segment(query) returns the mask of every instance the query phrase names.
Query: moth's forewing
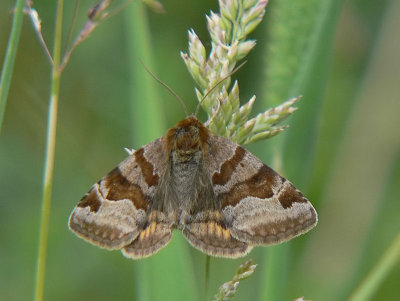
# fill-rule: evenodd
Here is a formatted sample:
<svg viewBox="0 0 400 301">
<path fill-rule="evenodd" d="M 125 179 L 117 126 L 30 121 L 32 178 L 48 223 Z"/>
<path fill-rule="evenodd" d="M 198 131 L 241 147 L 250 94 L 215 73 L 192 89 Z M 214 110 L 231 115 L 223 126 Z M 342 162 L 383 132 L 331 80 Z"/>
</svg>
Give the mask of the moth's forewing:
<svg viewBox="0 0 400 301">
<path fill-rule="evenodd" d="M 317 214 L 311 203 L 288 181 L 270 168 L 252 154 L 230 140 L 219 136 L 211 136 L 210 141 L 213 151 L 208 168 L 213 181 L 213 185 L 216 196 L 221 205 L 222 214 L 226 221 L 231 234 L 237 239 L 250 245 L 266 245 L 280 243 L 306 232 L 317 224 Z"/>
<path fill-rule="evenodd" d="M 98 246 L 109 249 L 120 249 L 132 244 L 135 240 L 139 241 L 136 248 L 138 254 L 154 253 L 168 242 L 170 238 L 170 230 L 165 230 L 165 223 L 161 226 L 154 226 L 155 219 L 149 219 L 149 216 L 154 217 L 148 210 L 152 203 L 161 200 L 155 200 L 156 191 L 167 166 L 165 139 L 157 139 L 131 154 L 128 158 L 121 162 L 116 168 L 95 184 L 76 206 L 69 219 L 69 228 L 80 237 Z M 149 243 L 158 247 L 151 246 L 149 250 Z M 129 255 L 129 249 L 124 252 Z M 160 239 L 162 243 L 157 244 Z"/>
</svg>

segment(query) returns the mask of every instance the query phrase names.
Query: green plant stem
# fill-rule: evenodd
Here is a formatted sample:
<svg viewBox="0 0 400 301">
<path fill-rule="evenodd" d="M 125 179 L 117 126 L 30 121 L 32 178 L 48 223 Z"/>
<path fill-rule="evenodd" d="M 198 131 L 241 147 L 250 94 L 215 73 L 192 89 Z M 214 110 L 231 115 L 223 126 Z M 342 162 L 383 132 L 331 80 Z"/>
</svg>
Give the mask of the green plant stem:
<svg viewBox="0 0 400 301">
<path fill-rule="evenodd" d="M 400 233 L 399 233 L 386 251 L 382 256 L 379 261 L 376 265 L 366 277 L 352 294 L 348 300 L 351 301 L 358 301 L 369 300 L 372 298 L 379 287 L 389 273 L 400 261 Z"/>
<path fill-rule="evenodd" d="M 39 301 L 43 300 L 44 290 L 45 274 L 48 240 L 50 217 L 51 198 L 52 188 L 55 150 L 57 118 L 59 91 L 61 74 L 58 68 L 59 67 L 61 52 L 62 25 L 63 7 L 63 0 L 58 0 L 57 6 L 56 25 L 53 56 L 53 64 L 51 82 L 51 93 L 49 103 L 48 121 L 46 145 L 45 163 L 43 185 L 43 193 L 40 225 L 39 244 L 39 248 L 37 260 L 35 293 L 35 301 Z"/>
<path fill-rule="evenodd" d="M 205 268 L 205 300 L 208 300 L 209 282 L 210 268 L 210 256 L 208 255 L 206 255 Z"/>
<path fill-rule="evenodd" d="M 0 132 L 1 132 L 6 106 L 8 94 L 12 76 L 15 59 L 22 26 L 23 20 L 23 9 L 25 0 L 17 0 L 16 3 L 14 16 L 9 40 L 5 58 L 2 70 L 0 81 Z"/>
<path fill-rule="evenodd" d="M 285 279 L 287 276 L 287 261 L 289 249 L 289 245 L 285 244 L 274 246 L 268 247 L 264 275 L 265 281 L 262 290 L 262 300 L 283 300 L 283 297 L 285 289 Z"/>
</svg>

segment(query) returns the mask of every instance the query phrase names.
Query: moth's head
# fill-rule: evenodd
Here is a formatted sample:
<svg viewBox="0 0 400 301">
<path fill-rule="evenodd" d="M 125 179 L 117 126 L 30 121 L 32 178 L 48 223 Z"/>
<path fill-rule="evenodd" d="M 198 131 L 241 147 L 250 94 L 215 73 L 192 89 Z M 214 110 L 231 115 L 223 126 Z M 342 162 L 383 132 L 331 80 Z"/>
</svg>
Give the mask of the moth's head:
<svg viewBox="0 0 400 301">
<path fill-rule="evenodd" d="M 170 129 L 167 135 L 168 139 L 171 149 L 183 152 L 190 153 L 202 150 L 209 137 L 209 131 L 196 117 L 190 116 L 177 124 L 174 128 Z"/>
</svg>

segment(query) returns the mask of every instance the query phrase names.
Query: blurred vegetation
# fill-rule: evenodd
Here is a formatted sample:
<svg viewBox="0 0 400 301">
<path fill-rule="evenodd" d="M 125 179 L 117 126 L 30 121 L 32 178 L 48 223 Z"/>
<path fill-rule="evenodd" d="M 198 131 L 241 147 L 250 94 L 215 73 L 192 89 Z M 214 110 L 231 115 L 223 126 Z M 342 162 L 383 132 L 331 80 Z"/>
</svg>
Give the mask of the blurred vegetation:
<svg viewBox="0 0 400 301">
<path fill-rule="evenodd" d="M 283 245 L 267 248 L 257 247 L 248 255 L 258 266 L 253 276 L 241 284 L 234 300 L 262 300 L 266 295 L 275 300 L 292 300 L 301 296 L 314 300 L 344 300 L 351 294 L 378 262 L 400 230 L 400 134 L 398 117 L 400 113 L 400 69 L 399 2 L 394 0 L 303 1 L 297 6 L 286 0 L 270 0 L 263 22 L 252 36 L 259 43 L 248 58 L 248 63 L 237 75 L 243 100 L 256 93 L 259 111 L 294 96 L 303 95 L 298 111 L 289 119 L 290 128 L 275 138 L 250 145 L 249 149 L 270 165 L 274 165 L 275 150 L 281 150 L 281 171 L 312 201 L 320 215 L 320 222 L 314 230 Z M 137 148 L 159 136 L 184 117 L 183 109 L 166 91 L 150 78 L 138 63 L 141 58 L 156 74 L 181 95 L 192 112 L 196 105 L 193 83 L 178 52 L 187 49 L 187 29 L 194 28 L 202 41 L 209 41 L 205 25 L 205 15 L 211 9 L 217 12 L 217 1 L 171 1 L 163 1 L 166 14 L 156 14 L 134 3 L 99 26 L 89 39 L 75 50 L 61 80 L 53 192 L 45 292 L 45 300 L 204 300 L 205 255 L 195 250 L 176 232 L 170 245 L 155 256 L 139 261 L 128 260 L 117 251 L 110 252 L 96 248 L 74 236 L 66 227 L 69 214 L 77 202 L 92 184 L 126 157 L 123 147 Z M 0 140 L 0 300 L 28 300 L 32 298 L 37 250 L 42 180 L 51 67 L 29 22 L 24 19 Z M 221 284 L 230 279 L 244 259 L 232 260 L 211 258 L 209 300 L 217 291 Z M 374 293 L 372 300 L 398 300 L 400 275 L 398 262 Z M 3 64 L 12 22 L 14 0 L 0 1 L 0 57 Z M 43 36 L 52 48 L 56 1 L 35 1 L 35 6 L 43 22 Z M 64 28 L 69 28 L 73 18 L 74 1 L 65 1 Z M 81 3 L 76 29 L 84 23 L 86 14 L 94 2 L 86 0 Z M 280 289 L 273 293 L 270 285 Z"/>
</svg>

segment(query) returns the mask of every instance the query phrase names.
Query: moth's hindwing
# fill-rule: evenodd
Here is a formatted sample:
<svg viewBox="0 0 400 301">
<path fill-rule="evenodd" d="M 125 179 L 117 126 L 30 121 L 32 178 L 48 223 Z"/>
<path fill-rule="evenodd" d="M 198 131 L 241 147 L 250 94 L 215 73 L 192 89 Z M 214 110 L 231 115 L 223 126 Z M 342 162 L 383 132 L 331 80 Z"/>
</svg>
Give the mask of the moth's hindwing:
<svg viewBox="0 0 400 301">
<path fill-rule="evenodd" d="M 223 217 L 219 211 L 205 211 L 197 214 L 193 221 L 187 223 L 183 231 L 184 236 L 187 238 L 191 245 L 209 255 L 219 257 L 226 257 L 235 258 L 245 256 L 252 248 L 245 242 L 239 240 L 234 237 L 229 229 L 227 228 Z"/>
<path fill-rule="evenodd" d="M 94 244 L 107 249 L 120 249 L 125 247 L 124 254 L 130 257 L 141 257 L 151 255 L 167 244 L 171 237 L 171 231 L 169 227 L 169 223 L 161 213 L 149 213 L 148 209 L 155 200 L 155 194 L 167 164 L 165 140 L 161 138 L 150 143 L 133 153 L 113 170 L 92 187 L 76 206 L 69 219 L 69 228 L 80 237 Z"/>
<path fill-rule="evenodd" d="M 309 230 L 317 224 L 317 214 L 311 203 L 288 181 L 270 168 L 252 154 L 230 140 L 213 134 L 210 138 L 210 146 L 209 157 L 204 160 L 212 181 L 214 192 L 219 203 L 226 226 L 234 238 L 251 246 L 275 244 L 288 240 Z"/>
<path fill-rule="evenodd" d="M 148 221 L 146 225 L 143 229 L 139 234 L 136 239 L 132 241 L 129 245 L 125 246 L 122 251 L 126 257 L 135 258 L 140 258 L 147 257 L 155 253 L 168 244 L 172 236 L 172 232 L 170 227 L 170 223 L 164 213 L 159 211 L 152 211 L 148 216 Z"/>
</svg>

